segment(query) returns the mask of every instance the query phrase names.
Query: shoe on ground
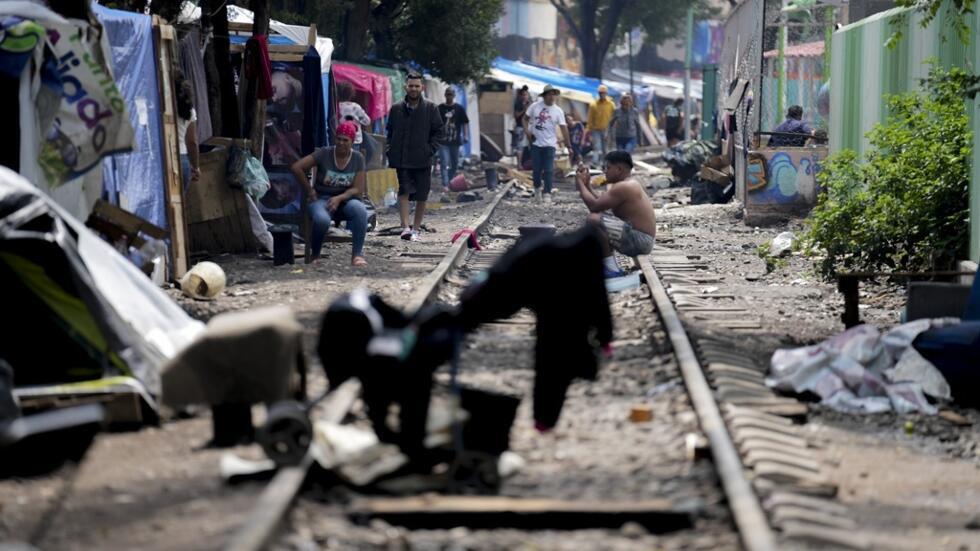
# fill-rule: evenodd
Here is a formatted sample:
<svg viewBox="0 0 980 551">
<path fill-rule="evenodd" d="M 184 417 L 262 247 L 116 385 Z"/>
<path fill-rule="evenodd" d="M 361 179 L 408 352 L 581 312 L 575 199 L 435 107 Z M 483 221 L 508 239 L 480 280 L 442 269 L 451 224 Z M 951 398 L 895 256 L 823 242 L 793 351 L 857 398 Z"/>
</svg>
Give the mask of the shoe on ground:
<svg viewBox="0 0 980 551">
<path fill-rule="evenodd" d="M 537 188 L 534 192 L 535 201 L 540 202 L 542 201 L 543 197 L 543 191 L 541 188 Z"/>
<path fill-rule="evenodd" d="M 408 239 L 413 242 L 416 242 L 421 241 L 421 236 L 418 230 L 412 230 Z"/>
<path fill-rule="evenodd" d="M 553 201 L 553 197 L 551 193 L 548 193 L 544 195 L 544 202 L 547 204 L 551 204 Z"/>
<path fill-rule="evenodd" d="M 408 227 L 404 228 L 399 237 L 403 240 L 409 240 L 409 241 L 413 240 L 412 238 L 412 234 L 414 233 L 412 229 Z"/>
</svg>

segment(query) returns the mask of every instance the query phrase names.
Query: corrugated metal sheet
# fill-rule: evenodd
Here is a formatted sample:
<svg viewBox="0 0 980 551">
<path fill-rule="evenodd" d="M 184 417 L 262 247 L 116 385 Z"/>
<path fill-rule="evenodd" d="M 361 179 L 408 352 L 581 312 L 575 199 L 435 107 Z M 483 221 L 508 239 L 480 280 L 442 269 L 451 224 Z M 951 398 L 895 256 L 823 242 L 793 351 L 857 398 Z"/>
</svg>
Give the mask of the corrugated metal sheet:
<svg viewBox="0 0 980 551">
<path fill-rule="evenodd" d="M 875 124 L 883 121 L 886 116 L 885 95 L 901 93 L 917 89 L 919 80 L 928 74 L 927 58 L 935 57 L 946 67 L 959 66 L 975 72 L 980 70 L 980 9 L 968 15 L 971 43 L 964 46 L 953 30 L 949 13 L 943 10 L 927 28 L 921 28 L 921 16 L 905 9 L 893 9 L 870 17 L 847 26 L 834 33 L 831 54 L 831 107 L 829 131 L 831 153 L 849 148 L 863 154 L 869 145 L 865 136 Z M 973 129 L 973 159 L 970 191 L 971 223 L 970 258 L 976 261 L 980 254 L 980 146 L 980 98 L 967 102 Z M 905 37 L 891 50 L 883 45 L 895 30 L 900 30 Z M 901 14 L 909 14 L 902 22 Z"/>
</svg>

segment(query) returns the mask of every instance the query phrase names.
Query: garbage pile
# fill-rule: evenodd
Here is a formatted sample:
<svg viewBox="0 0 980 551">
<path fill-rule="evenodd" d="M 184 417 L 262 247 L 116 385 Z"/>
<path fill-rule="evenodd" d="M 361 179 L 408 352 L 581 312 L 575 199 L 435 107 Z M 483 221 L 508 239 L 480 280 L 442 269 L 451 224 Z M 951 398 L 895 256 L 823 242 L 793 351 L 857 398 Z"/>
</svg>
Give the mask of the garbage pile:
<svg viewBox="0 0 980 551">
<path fill-rule="evenodd" d="M 691 204 L 726 203 L 734 196 L 734 173 L 731 167 L 730 159 L 719 153 L 719 145 L 716 141 L 700 140 L 693 140 L 679 143 L 663 152 L 663 159 L 671 169 L 674 186 L 690 186 L 692 189 Z"/>
<path fill-rule="evenodd" d="M 19 175 L 0 166 L 0 301 L 8 318 L 0 354 L 7 375 L 0 377 L 0 422 L 0 457 L 25 459 L 26 464 L 39 459 L 35 451 L 46 448 L 54 465 L 53 455 L 68 459 L 79 454 L 104 422 L 118 426 L 139 426 L 156 421 L 161 366 L 202 332 L 203 325 L 191 318 L 132 262 Z M 89 403 L 112 404 L 104 412 L 100 407 L 58 411 L 63 403 Z M 47 436 L 61 434 L 60 444 L 44 448 Z"/>
</svg>

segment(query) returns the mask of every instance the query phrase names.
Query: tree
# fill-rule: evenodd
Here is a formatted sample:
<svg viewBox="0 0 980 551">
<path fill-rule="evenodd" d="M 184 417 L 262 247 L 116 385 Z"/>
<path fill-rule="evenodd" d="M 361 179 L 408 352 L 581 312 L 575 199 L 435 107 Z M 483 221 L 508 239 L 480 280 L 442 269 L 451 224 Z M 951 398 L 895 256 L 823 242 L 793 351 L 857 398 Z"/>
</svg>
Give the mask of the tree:
<svg viewBox="0 0 980 551">
<path fill-rule="evenodd" d="M 818 257 L 817 271 L 828 278 L 845 271 L 926 271 L 950 269 L 964 253 L 969 242 L 968 232 L 971 137 L 970 120 L 963 98 L 978 80 L 960 68 L 943 69 L 934 62 L 921 90 L 888 96 L 888 118 L 874 127 L 867 135 L 870 147 L 863 159 L 853 150 L 844 149 L 823 160 L 817 178 L 822 190 L 817 204 L 808 220 L 803 242 L 805 250 Z"/>
<path fill-rule="evenodd" d="M 485 75 L 496 52 L 493 45 L 494 25 L 502 13 L 502 0 L 325 0 L 321 2 L 289 0 L 273 0 L 273 17 L 298 24 L 316 22 L 320 30 L 338 42 L 335 56 L 341 59 L 357 61 L 373 58 L 416 65 L 445 81 L 460 83 L 481 78 Z"/>
<path fill-rule="evenodd" d="M 493 28 L 502 13 L 502 0 L 410 0 L 400 19 L 394 37 L 398 53 L 406 60 L 412 60 L 426 70 L 447 82 L 460 83 L 484 77 L 490 69 L 490 65 L 497 52 L 494 44 L 495 32 Z"/>
<path fill-rule="evenodd" d="M 922 14 L 923 18 L 920 24 L 922 28 L 926 28 L 937 16 L 944 6 L 948 9 L 951 16 L 949 23 L 953 28 L 961 42 L 965 45 L 970 45 L 970 30 L 965 16 L 973 13 L 974 0 L 895 0 L 898 7 L 913 8 L 915 12 Z M 901 30 L 895 30 L 886 42 L 886 47 L 894 47 L 902 38 Z M 900 20 L 906 16 L 900 16 Z"/>
<path fill-rule="evenodd" d="M 677 36 L 682 33 L 687 9 L 693 2 L 698 13 L 702 16 L 710 14 L 703 0 L 573 0 L 550 0 L 565 20 L 578 41 L 582 54 L 582 72 L 585 76 L 601 78 L 602 67 L 609 48 L 620 40 L 631 28 L 639 26 L 645 31 L 647 44 L 659 44 L 665 39 Z"/>
</svg>

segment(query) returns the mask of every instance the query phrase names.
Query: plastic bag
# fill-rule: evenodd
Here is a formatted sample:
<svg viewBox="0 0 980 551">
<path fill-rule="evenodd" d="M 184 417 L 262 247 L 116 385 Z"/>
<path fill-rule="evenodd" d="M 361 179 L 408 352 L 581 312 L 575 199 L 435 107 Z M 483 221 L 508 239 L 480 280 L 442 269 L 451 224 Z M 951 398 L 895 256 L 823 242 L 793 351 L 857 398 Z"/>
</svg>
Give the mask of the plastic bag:
<svg viewBox="0 0 980 551">
<path fill-rule="evenodd" d="M 256 200 L 261 199 L 270 188 L 269 178 L 261 162 L 253 156 L 247 149 L 237 146 L 231 146 L 229 154 L 227 168 L 226 181 L 229 186 L 242 189 Z"/>
</svg>

